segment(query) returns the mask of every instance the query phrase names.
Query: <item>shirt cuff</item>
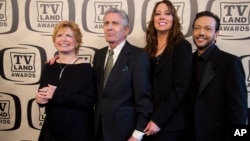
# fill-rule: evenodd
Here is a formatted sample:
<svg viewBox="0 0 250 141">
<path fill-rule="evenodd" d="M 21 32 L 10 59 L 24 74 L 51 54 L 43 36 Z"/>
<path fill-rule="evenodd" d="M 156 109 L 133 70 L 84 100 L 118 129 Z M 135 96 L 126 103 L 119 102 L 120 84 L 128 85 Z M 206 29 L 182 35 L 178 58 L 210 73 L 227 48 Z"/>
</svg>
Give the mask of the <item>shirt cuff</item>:
<svg viewBox="0 0 250 141">
<path fill-rule="evenodd" d="M 137 130 L 134 130 L 133 134 L 132 135 L 133 137 L 140 141 L 141 141 L 145 133 L 141 132 Z"/>
</svg>

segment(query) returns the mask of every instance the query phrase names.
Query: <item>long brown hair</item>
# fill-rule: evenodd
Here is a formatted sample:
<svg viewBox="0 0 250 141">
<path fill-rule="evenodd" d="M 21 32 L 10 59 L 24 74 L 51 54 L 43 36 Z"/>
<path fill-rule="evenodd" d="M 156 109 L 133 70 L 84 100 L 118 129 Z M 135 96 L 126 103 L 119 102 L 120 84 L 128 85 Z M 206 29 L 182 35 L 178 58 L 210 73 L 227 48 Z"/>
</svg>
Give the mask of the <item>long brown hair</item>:
<svg viewBox="0 0 250 141">
<path fill-rule="evenodd" d="M 180 40 L 184 38 L 184 36 L 182 32 L 181 31 L 181 25 L 179 21 L 179 16 L 178 18 L 177 12 L 172 3 L 168 0 L 162 0 L 164 1 L 157 2 L 154 7 L 153 10 L 151 17 L 151 19 L 148 23 L 148 27 L 146 33 L 146 40 L 147 46 L 146 44 L 145 50 L 151 55 L 149 56 L 153 56 L 156 54 L 158 42 L 157 37 L 157 32 L 154 26 L 154 18 L 156 11 L 157 6 L 162 3 L 166 4 L 167 5 L 169 10 L 173 17 L 173 22 L 172 27 L 169 31 L 169 34 L 167 39 L 167 44 L 166 49 L 171 50 L 173 49 L 173 45 L 179 41 Z"/>
</svg>

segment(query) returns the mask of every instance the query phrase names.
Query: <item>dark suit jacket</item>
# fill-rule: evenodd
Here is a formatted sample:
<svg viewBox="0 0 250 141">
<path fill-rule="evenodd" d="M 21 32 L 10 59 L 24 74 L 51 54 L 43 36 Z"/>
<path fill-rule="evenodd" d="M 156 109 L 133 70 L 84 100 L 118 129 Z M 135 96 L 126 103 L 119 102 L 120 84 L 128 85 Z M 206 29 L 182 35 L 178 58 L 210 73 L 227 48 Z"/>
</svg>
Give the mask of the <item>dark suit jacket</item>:
<svg viewBox="0 0 250 141">
<path fill-rule="evenodd" d="M 106 141 L 124 141 L 128 140 L 135 128 L 136 129 L 142 132 L 146 125 L 149 119 L 150 114 L 153 109 L 151 98 L 152 98 L 152 90 L 150 82 L 150 62 L 149 55 L 141 49 L 134 46 L 126 42 L 117 59 L 109 76 L 105 89 L 103 91 L 103 78 L 105 59 L 108 47 L 106 47 L 96 52 L 93 63 L 96 77 L 97 81 L 98 91 L 98 100 L 96 110 L 95 123 L 95 133 L 96 135 L 98 128 L 100 122 L 102 125 L 104 137 Z"/>
<path fill-rule="evenodd" d="M 186 40 L 182 40 L 174 45 L 174 49 L 170 51 L 164 51 L 159 60 L 154 72 L 153 77 L 154 99 L 155 109 L 152 116 L 152 120 L 163 130 L 168 131 L 174 131 L 184 129 L 185 125 L 184 107 L 183 102 L 184 98 L 186 98 L 190 84 L 192 72 L 192 48 L 190 43 Z"/>
<path fill-rule="evenodd" d="M 245 76 L 242 64 L 240 60 L 235 56 L 219 50 L 215 44 L 214 47 L 214 51 L 211 57 L 206 66 L 198 91 L 194 105 L 194 121 L 196 136 L 195 135 L 196 141 L 223 141 L 228 140 L 229 136 L 233 137 L 230 134 L 230 128 L 237 125 L 245 125 L 247 118 L 247 93 L 245 81 Z M 196 53 L 193 55 L 197 55 Z"/>
</svg>

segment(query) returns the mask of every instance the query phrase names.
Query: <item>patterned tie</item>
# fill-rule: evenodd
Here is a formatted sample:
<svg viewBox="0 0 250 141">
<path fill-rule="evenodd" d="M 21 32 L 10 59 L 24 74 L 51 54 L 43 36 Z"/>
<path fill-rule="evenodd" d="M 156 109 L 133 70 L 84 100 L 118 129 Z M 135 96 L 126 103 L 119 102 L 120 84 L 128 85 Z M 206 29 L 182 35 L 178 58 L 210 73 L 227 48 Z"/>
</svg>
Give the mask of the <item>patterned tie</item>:
<svg viewBox="0 0 250 141">
<path fill-rule="evenodd" d="M 113 66 L 113 53 L 114 55 L 113 49 L 111 49 L 108 51 L 109 53 L 107 60 L 106 65 L 104 69 L 104 79 L 103 88 L 105 88 L 107 80 L 108 80 L 108 78 Z"/>
</svg>

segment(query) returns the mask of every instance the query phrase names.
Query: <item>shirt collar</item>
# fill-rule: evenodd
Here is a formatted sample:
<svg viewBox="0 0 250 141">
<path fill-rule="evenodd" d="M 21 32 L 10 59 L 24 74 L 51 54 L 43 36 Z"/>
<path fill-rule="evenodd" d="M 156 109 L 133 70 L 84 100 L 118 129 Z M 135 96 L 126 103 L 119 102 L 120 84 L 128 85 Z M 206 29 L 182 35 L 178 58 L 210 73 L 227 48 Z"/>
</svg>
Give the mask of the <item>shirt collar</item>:
<svg viewBox="0 0 250 141">
<path fill-rule="evenodd" d="M 212 46 L 211 46 L 208 48 L 206 50 L 202 55 L 198 57 L 198 53 L 197 55 L 197 58 L 199 58 L 205 61 L 208 61 L 212 55 L 215 48 L 213 44 Z"/>
<path fill-rule="evenodd" d="M 114 53 L 114 56 L 118 56 L 124 46 L 126 42 L 126 40 L 123 41 L 117 46 L 113 49 Z M 110 46 L 108 50 L 111 49 Z"/>
</svg>

